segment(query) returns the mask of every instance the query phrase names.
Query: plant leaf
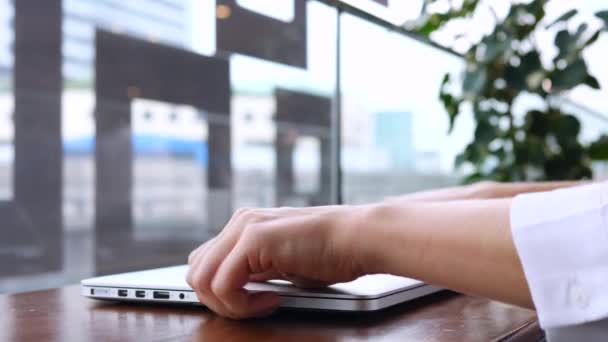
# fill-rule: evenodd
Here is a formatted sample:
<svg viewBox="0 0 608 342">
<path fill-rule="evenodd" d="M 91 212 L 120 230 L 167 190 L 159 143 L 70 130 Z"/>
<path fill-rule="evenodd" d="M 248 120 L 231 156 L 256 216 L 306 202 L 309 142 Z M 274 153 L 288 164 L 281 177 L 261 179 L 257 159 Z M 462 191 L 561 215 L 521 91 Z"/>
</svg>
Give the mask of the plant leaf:
<svg viewBox="0 0 608 342">
<path fill-rule="evenodd" d="M 478 121 L 477 126 L 475 130 L 474 135 L 476 143 L 487 145 L 488 144 L 497 137 L 497 132 L 496 128 L 486 121 Z"/>
<path fill-rule="evenodd" d="M 536 136 L 529 136 L 525 142 L 520 143 L 516 144 L 514 149 L 516 164 L 522 165 L 523 164 L 537 164 L 542 163 L 545 159 L 545 153 L 544 149 L 543 140 Z"/>
<path fill-rule="evenodd" d="M 496 29 L 493 33 L 483 38 L 480 45 L 485 47 L 483 55 L 480 59 L 483 63 L 487 63 L 493 61 L 498 57 L 502 55 L 508 50 L 511 45 L 511 39 L 505 30 L 501 29 Z"/>
<path fill-rule="evenodd" d="M 596 13 L 595 14 L 596 17 L 604 21 L 604 29 L 607 30 L 608 30 L 608 10 L 604 10 Z"/>
<path fill-rule="evenodd" d="M 594 89 L 601 89 L 601 87 L 598 80 L 593 76 L 588 74 L 584 81 L 584 84 Z"/>
<path fill-rule="evenodd" d="M 547 2 L 547 0 L 535 0 L 528 3 L 530 4 L 524 5 L 528 11 L 529 12 L 535 16 L 536 22 L 538 22 L 544 18 L 545 14 L 545 12 L 544 7 Z"/>
<path fill-rule="evenodd" d="M 468 67 L 464 77 L 463 84 L 462 86 L 465 97 L 475 97 L 480 91 L 483 87 L 486 81 L 487 76 L 486 71 L 484 67 L 478 64 L 473 63 L 470 67 Z"/>
<path fill-rule="evenodd" d="M 602 135 L 594 142 L 588 147 L 588 152 L 590 157 L 594 160 L 601 160 L 605 161 L 608 160 L 608 135 Z"/>
<path fill-rule="evenodd" d="M 461 153 L 457 155 L 454 162 L 454 167 L 457 169 L 461 167 L 466 161 L 466 157 L 464 153 Z"/>
<path fill-rule="evenodd" d="M 580 122 L 575 116 L 571 115 L 557 115 L 552 121 L 552 125 L 551 129 L 562 149 L 562 153 L 566 152 L 565 151 L 564 147 L 571 146 L 578 143 L 577 139 L 580 132 L 581 126 Z"/>
<path fill-rule="evenodd" d="M 550 28 L 558 23 L 565 21 L 567 21 L 576 15 L 579 12 L 575 9 L 573 9 L 563 14 L 550 24 L 546 26 L 547 29 Z"/>
<path fill-rule="evenodd" d="M 554 63 L 561 59 L 566 59 L 573 60 L 580 51 L 581 44 L 583 47 L 589 44 L 593 43 L 594 39 L 598 39 L 594 35 L 590 38 L 591 42 L 588 41 L 583 44 L 582 45 L 580 41 L 583 35 L 586 31 L 588 27 L 587 23 L 583 23 L 578 26 L 576 33 L 572 34 L 566 29 L 559 31 L 555 37 L 555 41 L 554 42 L 559 51 L 558 55 L 554 59 Z"/>
<path fill-rule="evenodd" d="M 575 46 L 575 41 L 572 36 L 568 30 L 561 30 L 556 34 L 554 42 L 555 46 L 558 48 L 559 52 L 557 56 L 555 57 L 554 61 L 567 57 L 569 53 Z"/>
<path fill-rule="evenodd" d="M 446 73 L 443 78 L 441 84 L 439 98 L 449 116 L 449 124 L 448 133 L 451 133 L 453 129 L 456 117 L 457 117 L 460 111 L 460 104 L 462 103 L 462 99 L 456 97 L 451 94 L 445 89 L 447 84 L 450 82 L 450 74 Z"/>
<path fill-rule="evenodd" d="M 425 21 L 423 25 L 416 30 L 416 31 L 424 36 L 428 37 L 432 33 L 439 29 L 442 25 L 443 23 L 441 20 L 440 16 L 437 14 L 433 14 Z"/>
<path fill-rule="evenodd" d="M 449 82 L 451 78 L 450 73 L 446 73 L 443 77 L 442 79 L 441 86 L 442 90 Z"/>
<path fill-rule="evenodd" d="M 579 25 L 576 32 L 574 36 L 576 41 L 578 41 L 582 36 L 587 29 L 589 24 L 583 23 Z"/>
<path fill-rule="evenodd" d="M 463 180 L 463 184 L 472 184 L 486 179 L 486 176 L 479 172 L 475 172 L 475 173 L 469 175 Z"/>
<path fill-rule="evenodd" d="M 585 42 L 584 47 L 587 47 L 591 45 L 597 41 L 602 31 L 600 30 L 598 30 Z"/>
<path fill-rule="evenodd" d="M 587 67 L 585 62 L 581 57 L 568 66 L 563 70 L 557 70 L 552 73 L 551 78 L 554 91 L 562 91 L 571 89 L 585 81 L 588 75 Z"/>
<path fill-rule="evenodd" d="M 549 130 L 549 124 L 548 115 L 538 110 L 532 110 L 525 114 L 525 129 L 530 135 L 539 137 L 544 138 L 547 134 Z"/>
<path fill-rule="evenodd" d="M 483 144 L 479 144 L 478 142 L 474 141 L 469 143 L 465 149 L 463 153 L 463 158 L 464 160 L 473 164 L 477 166 L 481 165 L 487 156 L 488 154 L 487 146 Z"/>
<path fill-rule="evenodd" d="M 510 64 L 507 64 L 504 70 L 504 78 L 507 83 L 507 88 L 520 91 L 527 90 L 533 92 L 537 91 L 540 84 L 546 73 L 542 66 L 538 51 L 533 50 L 520 57 L 521 61 L 520 66 L 514 66 Z M 531 82 L 533 78 L 539 78 L 539 80 L 535 82 Z"/>
</svg>

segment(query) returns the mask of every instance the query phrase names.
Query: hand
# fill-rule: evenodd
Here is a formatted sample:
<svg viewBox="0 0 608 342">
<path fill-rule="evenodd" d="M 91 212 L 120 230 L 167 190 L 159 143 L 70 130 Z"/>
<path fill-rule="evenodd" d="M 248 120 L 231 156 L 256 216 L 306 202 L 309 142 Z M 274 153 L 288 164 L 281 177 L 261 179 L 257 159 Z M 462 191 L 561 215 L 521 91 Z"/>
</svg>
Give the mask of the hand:
<svg viewBox="0 0 608 342">
<path fill-rule="evenodd" d="M 248 293 L 242 288 L 248 281 L 263 281 L 271 279 L 286 279 L 301 287 L 317 287 L 335 283 L 351 281 L 365 274 L 363 253 L 369 241 L 360 228 L 366 211 L 363 207 L 339 206 L 309 208 L 243 209 L 237 211 L 220 234 L 191 253 L 188 260 L 190 267 L 186 281 L 195 291 L 200 301 L 221 315 L 232 318 L 244 318 L 264 315 L 274 311 L 280 301 L 278 295 L 271 293 Z"/>
</svg>

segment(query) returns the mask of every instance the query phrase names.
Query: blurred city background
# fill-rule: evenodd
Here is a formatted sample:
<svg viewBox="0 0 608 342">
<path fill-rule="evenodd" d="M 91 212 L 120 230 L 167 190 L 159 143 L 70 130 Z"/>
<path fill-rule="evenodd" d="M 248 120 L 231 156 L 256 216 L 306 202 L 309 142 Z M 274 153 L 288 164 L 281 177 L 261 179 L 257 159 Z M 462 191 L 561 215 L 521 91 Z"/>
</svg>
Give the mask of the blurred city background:
<svg viewBox="0 0 608 342">
<path fill-rule="evenodd" d="M 31 290 L 73 282 L 94 274 L 183 263 L 190 249 L 217 232 L 233 208 L 285 205 L 316 205 L 336 202 L 336 193 L 341 191 L 343 203 L 366 203 L 409 192 L 458 184 L 461 176 L 454 168 L 454 159 L 469 140 L 474 129 L 472 116 L 461 117 L 455 132 L 448 136 L 448 119 L 438 98 L 438 87 L 445 72 L 462 70 L 463 61 L 460 56 L 347 13 L 339 14 L 336 9 L 320 1 L 278 1 L 136 0 L 62 0 L 61 5 L 61 177 L 61 240 L 51 245 L 38 222 L 21 225 L 0 224 L 4 242 L 0 244 L 0 293 Z M 229 67 L 229 114 L 146 97 L 146 91 L 129 85 L 129 137 L 132 148 L 132 167 L 117 170 L 116 179 L 126 170 L 131 172 L 129 195 L 131 199 L 129 224 L 114 223 L 95 216 L 99 203 L 97 172 L 102 159 L 96 158 L 96 104 L 102 100 L 96 90 L 96 68 L 96 31 L 118 39 L 123 36 L 171 51 L 183 50 L 193 55 L 226 60 Z M 15 147 L 15 4 L 19 1 L 0 0 L 0 202 L 15 203 L 15 162 L 18 151 Z M 241 40 L 220 37 L 236 33 L 228 27 L 220 33 L 220 24 L 242 14 L 248 25 L 255 22 L 245 12 L 286 27 L 283 35 L 300 44 L 302 56 L 277 56 L 275 60 L 248 51 L 230 50 L 235 41 L 249 41 L 263 46 L 270 37 L 261 38 L 244 27 Z M 593 139 L 608 127 L 604 94 L 581 88 L 565 99 L 583 122 L 583 139 Z M 214 152 L 210 138 L 215 127 L 229 127 L 231 181 L 224 194 L 208 187 L 215 177 L 209 174 Z M 389 7 L 375 1 L 344 1 L 393 23 L 403 22 L 419 15 L 419 2 L 389 1 Z M 279 117 L 293 98 L 315 98 L 327 119 L 317 122 Z M 608 67 L 603 61 L 608 49 L 608 44 L 603 37 L 589 54 L 590 68 L 603 83 L 608 85 Z M 335 152 L 326 146 L 334 137 L 336 87 L 340 89 L 340 161 L 342 180 L 335 178 Z M 600 1 L 579 2 L 553 1 L 550 6 L 592 11 L 602 5 Z M 49 94 L 26 88 L 23 93 L 39 100 L 40 116 L 44 116 Z M 168 81 L 151 73 L 146 78 L 161 85 Z M 56 262 L 38 265 L 51 254 L 57 256 Z M 166 76 L 176 65 L 160 64 Z M 104 178 L 108 182 L 113 181 L 111 164 Z M 206 79 L 205 86 L 213 88 L 215 79 Z M 313 113 L 301 112 L 291 116 L 306 116 Z M 289 156 L 280 154 L 286 144 Z M 39 25 L 34 17 L 27 25 Z M 26 211 L 21 221 L 29 222 Z"/>
</svg>

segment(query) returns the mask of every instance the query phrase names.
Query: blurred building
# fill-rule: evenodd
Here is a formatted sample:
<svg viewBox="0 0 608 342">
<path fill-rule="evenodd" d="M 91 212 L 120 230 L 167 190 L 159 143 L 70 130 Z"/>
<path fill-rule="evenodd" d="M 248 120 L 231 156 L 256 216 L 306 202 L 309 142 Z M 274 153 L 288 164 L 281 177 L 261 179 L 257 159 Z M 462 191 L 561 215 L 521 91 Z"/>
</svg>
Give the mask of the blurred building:
<svg viewBox="0 0 608 342">
<path fill-rule="evenodd" d="M 12 66 L 12 50 L 13 38 L 12 33 L 13 7 L 9 0 L 0 0 L 0 91 L 2 87 L 3 78 L 5 78 L 10 66 Z"/>
<path fill-rule="evenodd" d="M 135 0 L 131 1 L 109 0 L 63 0 L 63 32 L 64 76 L 68 79 L 85 79 L 90 80 L 92 76 L 92 63 L 94 59 L 94 36 L 95 28 L 100 28 L 114 32 L 126 34 L 173 46 L 184 47 L 189 43 L 191 27 L 191 21 L 188 13 L 189 1 L 173 0 Z M 11 0 L 0 0 L 0 80 L 3 72 L 7 72 L 13 64 L 12 45 L 14 40 L 13 35 L 13 22 L 14 9 Z"/>
<path fill-rule="evenodd" d="M 64 65 L 64 76 L 68 79 L 90 79 L 92 75 L 92 70 L 91 66 L 94 59 L 94 38 L 95 28 L 100 28 L 117 33 L 122 33 L 160 43 L 184 48 L 189 42 L 191 29 L 188 11 L 188 2 L 179 0 L 136 0 L 132 1 L 106 0 L 101 1 L 93 0 L 63 0 L 63 11 L 64 15 L 63 24 L 64 39 L 63 43 Z"/>
<path fill-rule="evenodd" d="M 375 114 L 374 121 L 374 135 L 375 145 L 384 150 L 388 153 L 393 169 L 408 169 L 413 168 L 415 161 L 415 154 L 413 134 L 413 125 L 411 113 L 405 112 L 382 112 Z"/>
</svg>

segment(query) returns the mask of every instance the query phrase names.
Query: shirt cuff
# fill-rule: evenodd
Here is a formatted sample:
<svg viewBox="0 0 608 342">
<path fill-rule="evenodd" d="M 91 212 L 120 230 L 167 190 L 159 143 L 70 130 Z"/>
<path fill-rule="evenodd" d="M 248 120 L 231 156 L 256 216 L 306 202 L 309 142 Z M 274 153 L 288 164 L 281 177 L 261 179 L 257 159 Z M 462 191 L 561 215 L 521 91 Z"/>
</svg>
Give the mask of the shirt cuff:
<svg viewBox="0 0 608 342">
<path fill-rule="evenodd" d="M 510 216 L 513 239 L 520 258 L 538 316 L 541 327 L 549 328 L 579 324 L 608 317 L 608 232 L 605 224 L 608 207 L 608 183 L 595 184 L 546 192 L 518 195 L 512 202 Z"/>
</svg>

